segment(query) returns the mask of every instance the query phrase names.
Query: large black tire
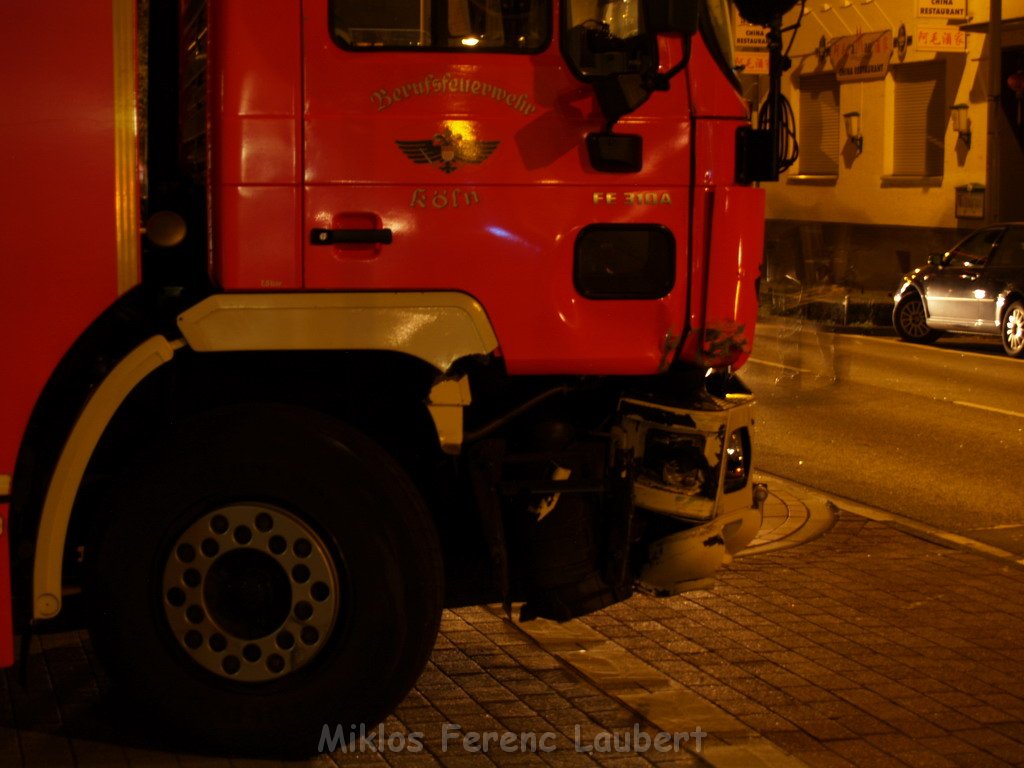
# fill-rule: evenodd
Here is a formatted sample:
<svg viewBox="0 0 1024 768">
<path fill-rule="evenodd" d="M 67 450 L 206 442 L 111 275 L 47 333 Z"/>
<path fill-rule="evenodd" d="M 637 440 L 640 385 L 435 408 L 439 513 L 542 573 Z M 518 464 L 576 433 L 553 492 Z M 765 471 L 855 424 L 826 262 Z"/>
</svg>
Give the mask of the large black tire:
<svg viewBox="0 0 1024 768">
<path fill-rule="evenodd" d="M 1024 355 L 1024 302 L 1015 299 L 1004 312 L 1001 329 L 1001 339 L 1004 350 L 1009 357 L 1020 358 Z"/>
<path fill-rule="evenodd" d="M 925 310 L 922 298 L 915 292 L 909 291 L 899 302 L 894 309 L 893 316 L 894 328 L 903 340 L 914 343 L 932 343 L 941 336 L 938 331 L 931 329 L 927 326 Z"/>
<path fill-rule="evenodd" d="M 322 414 L 286 406 L 252 406 L 215 411 L 188 421 L 122 478 L 87 550 L 91 633 L 98 656 L 138 714 L 164 732 L 189 737 L 201 747 L 238 754 L 307 755 L 317 752 L 324 726 L 358 734 L 362 723 L 368 732 L 406 696 L 428 660 L 438 629 L 443 597 L 441 557 L 436 533 L 427 508 L 408 477 L 387 454 L 360 433 Z"/>
</svg>

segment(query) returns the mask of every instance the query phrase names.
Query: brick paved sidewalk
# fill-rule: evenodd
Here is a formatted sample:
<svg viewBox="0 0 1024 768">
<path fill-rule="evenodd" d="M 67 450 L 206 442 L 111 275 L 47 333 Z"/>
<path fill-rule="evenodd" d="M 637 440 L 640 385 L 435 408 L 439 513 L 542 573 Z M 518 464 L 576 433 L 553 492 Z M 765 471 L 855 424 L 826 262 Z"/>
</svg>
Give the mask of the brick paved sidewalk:
<svg viewBox="0 0 1024 768">
<path fill-rule="evenodd" d="M 845 512 L 827 535 L 794 549 L 737 560 L 720 575 L 716 589 L 662 601 L 641 597 L 581 620 L 579 624 L 628 649 L 636 657 L 715 705 L 789 754 L 811 766 L 987 766 L 1024 765 L 1024 570 L 1016 564 L 925 540 L 897 528 Z M 715 733 L 709 735 L 706 754 L 714 752 Z"/>
<path fill-rule="evenodd" d="M 400 766 L 593 766 L 706 765 L 695 753 L 696 739 L 677 740 L 674 749 L 656 749 L 657 731 L 622 704 L 580 677 L 500 616 L 483 607 L 444 612 L 441 634 L 429 665 L 414 690 L 396 712 L 356 751 L 339 750 L 313 760 L 288 763 L 207 757 L 181 752 L 170 732 L 164 745 L 154 745 L 104 705 L 105 680 L 97 668 L 85 632 L 66 632 L 33 639 L 27 691 L 17 681 L 15 669 L 0 675 L 0 767 L 59 768 L 66 766 L 204 766 L 234 768 L 280 765 L 307 766 L 363 765 Z M 621 755 L 611 751 L 617 746 L 630 749 Z M 494 739 L 483 752 L 483 738 Z"/>
</svg>

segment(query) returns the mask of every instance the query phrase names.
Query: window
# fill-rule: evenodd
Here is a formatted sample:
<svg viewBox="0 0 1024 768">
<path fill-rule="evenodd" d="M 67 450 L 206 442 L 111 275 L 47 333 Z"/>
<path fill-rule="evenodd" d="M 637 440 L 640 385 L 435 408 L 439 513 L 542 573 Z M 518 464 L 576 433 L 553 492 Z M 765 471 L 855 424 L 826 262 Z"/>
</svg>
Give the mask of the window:
<svg viewBox="0 0 1024 768">
<path fill-rule="evenodd" d="M 1018 227 L 1009 228 L 991 259 L 990 266 L 1019 268 L 1024 268 L 1024 228 Z"/>
<path fill-rule="evenodd" d="M 894 102 L 893 163 L 892 172 L 893 176 L 934 177 L 943 175 L 944 138 L 948 111 L 945 98 L 945 65 L 942 60 L 917 64 L 902 65 L 894 69 Z"/>
<path fill-rule="evenodd" d="M 641 16 L 638 3 L 630 0 L 570 0 L 566 5 L 566 21 L 569 28 L 587 25 L 606 25 L 608 34 L 615 38 L 624 39 L 637 36 L 641 31 Z"/>
<path fill-rule="evenodd" d="M 974 233 L 951 250 L 945 264 L 958 267 L 968 267 L 984 264 L 1003 231 L 1002 229 L 985 229 Z"/>
<path fill-rule="evenodd" d="M 799 171 L 801 175 L 818 175 L 833 176 L 838 175 L 840 147 L 839 134 L 839 110 L 838 85 L 833 74 L 802 75 L 799 80 L 799 110 L 798 123 L 800 152 L 799 157 Z"/>
<path fill-rule="evenodd" d="M 331 0 L 331 27 L 334 38 L 342 47 L 360 50 L 368 49 L 449 50 L 535 53 L 546 45 L 549 37 L 549 0 L 371 0 Z"/>
</svg>

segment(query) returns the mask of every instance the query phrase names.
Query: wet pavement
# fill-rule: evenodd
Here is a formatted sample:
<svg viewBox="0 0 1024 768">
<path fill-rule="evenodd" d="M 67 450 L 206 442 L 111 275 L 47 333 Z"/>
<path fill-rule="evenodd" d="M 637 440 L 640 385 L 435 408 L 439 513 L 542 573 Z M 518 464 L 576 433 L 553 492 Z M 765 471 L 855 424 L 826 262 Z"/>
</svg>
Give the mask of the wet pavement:
<svg viewBox="0 0 1024 768">
<path fill-rule="evenodd" d="M 433 657 L 415 689 L 390 719 L 351 749 L 285 765 L 501 766 L 669 765 L 692 766 L 1024 766 L 1024 568 L 1005 552 L 772 478 L 767 478 L 770 495 L 760 536 L 718 576 L 715 588 L 664 600 L 641 595 L 591 616 L 562 624 L 539 621 L 516 625 L 493 606 L 447 611 Z M 33 639 L 27 690 L 10 669 L 0 679 L 0 766 L 266 766 L 277 762 L 206 757 L 175 751 L 173 733 L 162 748 L 148 742 L 104 708 L 104 682 L 84 633 L 66 632 Z"/>
</svg>

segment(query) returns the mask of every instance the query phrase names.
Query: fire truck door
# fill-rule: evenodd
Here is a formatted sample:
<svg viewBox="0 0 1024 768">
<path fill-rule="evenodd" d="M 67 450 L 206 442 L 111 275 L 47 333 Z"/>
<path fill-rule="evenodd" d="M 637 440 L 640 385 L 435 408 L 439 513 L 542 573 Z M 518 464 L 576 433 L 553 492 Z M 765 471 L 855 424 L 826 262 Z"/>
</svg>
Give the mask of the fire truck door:
<svg viewBox="0 0 1024 768">
<path fill-rule="evenodd" d="M 483 305 L 497 334 L 510 373 L 653 372 L 664 357 L 666 330 L 680 327 L 683 302 L 673 297 L 614 295 L 588 296 L 578 290 L 574 262 L 581 237 L 588 236 L 595 252 L 617 247 L 604 243 L 685 243 L 685 194 L 678 186 L 687 169 L 657 161 L 653 149 L 643 173 L 624 178 L 595 172 L 587 160 L 586 135 L 603 130 L 605 124 L 591 86 L 571 72 L 557 40 L 555 5 L 547 0 L 403 0 L 379 4 L 355 0 L 306 0 L 304 18 L 304 285 L 309 290 L 462 291 Z M 657 147 L 655 128 L 679 144 L 679 121 L 666 114 L 670 99 L 651 100 L 645 107 L 652 116 L 633 126 Z M 679 270 L 660 282 L 681 297 L 686 293 L 685 273 Z M 627 268 L 648 262 L 646 252 L 617 259 Z M 634 228 L 605 236 L 604 226 Z M 662 247 L 659 257 L 670 261 L 674 256 Z"/>
<path fill-rule="evenodd" d="M 398 0 L 381 4 L 347 0 L 307 0 L 305 8 L 305 185 L 304 280 L 307 288 L 374 288 L 447 289 L 468 288 L 481 281 L 503 253 L 500 243 L 488 242 L 491 264 L 458 263 L 459 254 L 475 250 L 494 237 L 481 230 L 485 216 L 493 231 L 515 232 L 518 227 L 500 219 L 517 214 L 532 192 L 516 185 L 525 180 L 516 134 L 544 111 L 539 108 L 534 87 L 542 69 L 536 59 L 551 37 L 548 0 Z M 563 71 L 555 76 L 578 89 L 580 84 Z M 564 71 L 557 54 L 543 58 Z M 566 137 L 563 144 L 576 150 L 577 139 Z"/>
</svg>

